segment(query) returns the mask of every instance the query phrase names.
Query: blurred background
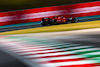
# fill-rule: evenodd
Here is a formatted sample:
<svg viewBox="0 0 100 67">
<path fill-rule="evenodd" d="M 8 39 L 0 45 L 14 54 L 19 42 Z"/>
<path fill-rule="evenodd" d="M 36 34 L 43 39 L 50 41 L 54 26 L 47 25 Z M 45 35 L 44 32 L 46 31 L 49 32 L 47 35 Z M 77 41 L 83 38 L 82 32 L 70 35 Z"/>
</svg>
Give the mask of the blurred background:
<svg viewBox="0 0 100 67">
<path fill-rule="evenodd" d="M 100 0 L 0 0 L 0 67 L 100 67 Z M 59 16 L 61 19 L 57 19 L 61 21 L 64 21 L 61 23 L 67 22 L 69 23 L 67 23 L 59 25 L 59 21 L 58 22 L 58 24 L 53 25 L 48 24 L 47 26 L 42 26 L 42 18 L 50 17 L 51 18 L 49 22 L 47 19 L 47 22 L 54 23 L 55 23 L 54 19 L 52 17 L 58 16 L 56 15 L 61 15 Z M 77 20 L 73 19 L 70 21 L 66 21 L 71 17 L 75 17 L 76 19 Z M 67 17 L 64 19 L 63 17 L 63 19 L 60 17 L 62 16 Z M 64 6 L 57 6 L 59 5 L 66 5 Z M 49 7 L 50 6 L 56 6 L 54 7 Z M 48 8 L 41 8 L 43 7 L 47 7 Z M 13 11 L 11 12 L 6 12 L 8 11 Z M 73 4 L 74 5 L 69 5 L 69 4 Z M 38 8 L 39 9 L 34 9 L 34 8 Z M 20 11 L 15 11 L 15 10 L 19 10 Z M 44 24 L 46 22 L 45 20 Z M 73 21 L 75 22 L 73 23 L 72 21 Z M 28 10 L 23 10 L 26 9 Z M 57 24 L 57 20 L 56 21 Z"/>
<path fill-rule="evenodd" d="M 98 0 L 0 0 L 0 12 L 7 11 L 18 10 L 22 9 L 35 8 L 40 7 L 51 6 L 60 5 L 69 4 L 80 3 L 94 1 L 100 1 Z"/>
</svg>

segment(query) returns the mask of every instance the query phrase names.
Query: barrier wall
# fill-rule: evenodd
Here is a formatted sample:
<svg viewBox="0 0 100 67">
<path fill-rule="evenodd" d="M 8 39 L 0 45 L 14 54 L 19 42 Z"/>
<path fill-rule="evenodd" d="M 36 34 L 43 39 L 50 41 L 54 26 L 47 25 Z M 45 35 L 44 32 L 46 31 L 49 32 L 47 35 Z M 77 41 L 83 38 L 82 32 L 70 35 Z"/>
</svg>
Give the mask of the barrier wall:
<svg viewBox="0 0 100 67">
<path fill-rule="evenodd" d="M 96 2 L 80 3 L 80 4 L 67 5 L 57 6 L 47 7 L 41 8 L 31 9 L 21 10 L 17 11 L 5 12 L 0 13 L 0 26 L 7 25 L 16 24 L 21 23 L 34 22 L 41 21 L 41 18 L 46 17 L 52 17 L 58 15 L 62 15 L 68 18 L 69 17 L 73 17 L 71 16 L 76 17 L 82 17 L 87 16 L 100 15 L 100 1 L 96 1 Z"/>
</svg>

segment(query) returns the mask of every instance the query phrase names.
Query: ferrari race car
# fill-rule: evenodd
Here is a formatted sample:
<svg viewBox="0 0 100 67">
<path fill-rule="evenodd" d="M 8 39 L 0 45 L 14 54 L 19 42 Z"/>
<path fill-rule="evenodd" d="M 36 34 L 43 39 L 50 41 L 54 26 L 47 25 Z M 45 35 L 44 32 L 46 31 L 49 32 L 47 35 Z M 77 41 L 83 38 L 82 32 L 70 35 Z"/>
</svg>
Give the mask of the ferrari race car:
<svg viewBox="0 0 100 67">
<path fill-rule="evenodd" d="M 70 23 L 75 23 L 79 21 L 79 20 L 73 17 L 66 19 L 65 17 L 61 16 L 56 16 L 52 18 L 42 18 L 41 24 L 44 26 L 49 25 L 54 25 L 56 24 L 67 23 L 65 24 Z"/>
</svg>

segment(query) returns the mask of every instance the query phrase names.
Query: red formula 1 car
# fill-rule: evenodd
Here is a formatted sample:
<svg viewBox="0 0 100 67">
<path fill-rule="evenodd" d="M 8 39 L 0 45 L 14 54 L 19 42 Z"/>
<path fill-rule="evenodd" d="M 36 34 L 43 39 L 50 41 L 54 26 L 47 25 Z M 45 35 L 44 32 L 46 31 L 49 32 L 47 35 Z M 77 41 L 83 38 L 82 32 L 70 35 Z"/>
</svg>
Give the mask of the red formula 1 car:
<svg viewBox="0 0 100 67">
<path fill-rule="evenodd" d="M 68 18 L 66 19 L 65 17 L 61 16 L 56 16 L 52 18 L 42 18 L 41 24 L 44 26 L 45 26 L 49 24 L 49 25 L 53 25 L 57 24 L 66 23 L 66 24 L 70 22 L 71 23 L 75 23 L 79 21 L 75 18 L 71 17 L 72 18 Z"/>
</svg>

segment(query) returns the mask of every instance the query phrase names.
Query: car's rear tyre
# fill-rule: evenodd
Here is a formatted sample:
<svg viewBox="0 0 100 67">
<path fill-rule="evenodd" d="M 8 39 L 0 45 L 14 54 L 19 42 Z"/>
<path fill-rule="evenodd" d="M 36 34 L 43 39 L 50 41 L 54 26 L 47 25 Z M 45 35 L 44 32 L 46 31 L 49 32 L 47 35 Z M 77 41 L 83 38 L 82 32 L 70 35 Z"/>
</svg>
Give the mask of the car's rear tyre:
<svg viewBox="0 0 100 67">
<path fill-rule="evenodd" d="M 41 25 L 44 26 L 48 25 L 43 21 L 41 21 Z"/>
<path fill-rule="evenodd" d="M 42 26 L 46 26 L 48 24 L 44 23 L 41 23 Z"/>
</svg>

